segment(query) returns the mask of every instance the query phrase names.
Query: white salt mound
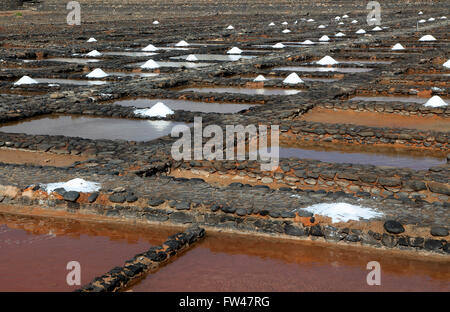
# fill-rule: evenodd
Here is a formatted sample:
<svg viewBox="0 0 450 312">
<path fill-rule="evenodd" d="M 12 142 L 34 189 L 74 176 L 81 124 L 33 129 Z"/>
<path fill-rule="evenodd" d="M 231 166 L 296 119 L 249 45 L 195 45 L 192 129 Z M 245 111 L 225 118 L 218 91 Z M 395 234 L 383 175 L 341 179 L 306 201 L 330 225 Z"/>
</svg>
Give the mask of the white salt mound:
<svg viewBox="0 0 450 312">
<path fill-rule="evenodd" d="M 338 25 L 344 25 L 344 22 L 339 22 Z"/>
<path fill-rule="evenodd" d="M 380 31 L 383 29 L 381 27 L 377 26 L 371 30 L 374 31 Z"/>
<path fill-rule="evenodd" d="M 364 34 L 367 32 L 363 29 L 359 29 L 356 33 L 357 34 Z"/>
<path fill-rule="evenodd" d="M 324 35 L 318 40 L 324 42 L 324 41 L 328 41 L 331 39 L 326 35 Z"/>
<path fill-rule="evenodd" d="M 282 25 L 288 25 L 288 22 L 283 22 Z"/>
<path fill-rule="evenodd" d="M 142 51 L 149 52 L 153 52 L 158 50 L 159 49 L 154 46 L 155 45 L 150 44 L 148 45 L 142 49 Z"/>
<path fill-rule="evenodd" d="M 395 44 L 391 49 L 392 50 L 404 50 L 405 48 L 399 43 Z"/>
<path fill-rule="evenodd" d="M 327 27 L 324 25 L 319 25 L 318 27 L 319 29 L 323 29 Z"/>
<path fill-rule="evenodd" d="M 435 18 L 432 17 L 427 20 L 429 21 L 432 22 L 430 21 L 435 21 Z"/>
<path fill-rule="evenodd" d="M 345 15 L 341 17 L 344 18 L 344 19 L 350 17 L 348 15 Z"/>
<path fill-rule="evenodd" d="M 418 14 L 418 15 L 422 15 L 423 13 L 421 10 Z"/>
<path fill-rule="evenodd" d="M 21 85 L 32 84 L 36 84 L 39 82 L 33 79 L 28 76 L 23 76 L 23 77 L 18 80 L 18 81 L 13 84 L 16 85 Z"/>
<path fill-rule="evenodd" d="M 281 43 L 278 43 L 274 45 L 273 44 L 272 48 L 277 48 L 278 49 L 285 48 L 285 45 Z"/>
<path fill-rule="evenodd" d="M 188 44 L 187 42 L 183 40 L 179 42 L 174 46 L 181 47 L 189 46 L 189 42 Z"/>
<path fill-rule="evenodd" d="M 429 107 L 438 107 L 447 106 L 448 104 L 438 96 L 436 95 L 432 97 L 424 104 L 424 106 Z"/>
<path fill-rule="evenodd" d="M 422 36 L 419 40 L 420 41 L 436 41 L 436 38 L 431 35 L 424 35 L 426 36 Z"/>
<path fill-rule="evenodd" d="M 91 42 L 96 42 L 98 41 L 94 38 L 92 37 L 90 38 L 86 41 L 90 43 Z"/>
<path fill-rule="evenodd" d="M 73 191 L 87 193 L 95 192 L 100 190 L 101 186 L 101 184 L 99 183 L 87 181 L 79 178 L 76 178 L 69 181 L 65 182 L 52 183 L 46 184 L 42 186 L 48 193 L 49 194 L 54 191 L 54 190 L 59 188 L 63 188 L 67 191 Z"/>
<path fill-rule="evenodd" d="M 423 19 L 422 19 L 417 22 L 419 23 L 424 23 L 427 21 Z"/>
<path fill-rule="evenodd" d="M 142 65 L 140 67 L 144 69 L 155 69 L 160 67 L 160 65 L 155 62 L 155 61 L 151 59 L 149 60 Z"/>
<path fill-rule="evenodd" d="M 352 20 L 352 22 L 350 23 L 355 24 L 359 22 L 356 20 Z"/>
<path fill-rule="evenodd" d="M 307 22 L 314 22 L 314 19 L 308 19 Z"/>
<path fill-rule="evenodd" d="M 194 61 L 198 61 L 198 59 L 195 55 L 191 54 L 187 56 L 186 61 L 190 61 L 190 62 Z M 156 65 L 158 65 L 157 63 Z"/>
<path fill-rule="evenodd" d="M 303 83 L 303 80 L 295 73 L 291 73 L 283 82 L 283 83 L 288 84 L 294 84 Z"/>
<path fill-rule="evenodd" d="M 303 44 L 308 45 L 312 45 L 315 43 L 310 40 L 306 40 L 301 43 Z"/>
<path fill-rule="evenodd" d="M 276 23 L 272 22 L 268 25 L 271 26 L 275 26 L 275 24 Z"/>
<path fill-rule="evenodd" d="M 443 65 L 444 67 L 449 68 L 450 68 L 450 59 L 446 61 Z"/>
<path fill-rule="evenodd" d="M 103 54 L 97 51 L 98 50 L 94 50 L 86 54 L 86 56 L 93 57 L 97 57 L 102 55 Z"/>
<path fill-rule="evenodd" d="M 171 109 L 161 102 L 159 102 L 149 109 L 137 109 L 133 112 L 137 115 L 145 116 L 150 117 L 166 117 L 167 115 L 171 115 L 175 113 Z"/>
<path fill-rule="evenodd" d="M 340 20 L 342 18 L 340 16 L 336 16 L 335 19 L 336 20 Z"/>
<path fill-rule="evenodd" d="M 233 48 L 227 51 L 227 54 L 241 54 L 243 51 L 237 47 L 233 47 Z"/>
<path fill-rule="evenodd" d="M 442 17 L 439 18 L 441 19 L 447 19 L 447 17 L 446 16 L 442 16 Z"/>
<path fill-rule="evenodd" d="M 289 33 L 292 32 L 288 29 L 286 29 L 281 32 L 285 33 Z"/>
<path fill-rule="evenodd" d="M 339 32 L 334 36 L 337 37 L 343 37 L 346 35 L 344 33 L 340 32 Z"/>
<path fill-rule="evenodd" d="M 259 75 L 252 81 L 256 82 L 260 82 L 268 80 L 263 76 L 263 75 Z"/>
<path fill-rule="evenodd" d="M 108 76 L 109 75 L 102 70 L 103 69 L 97 68 L 90 73 L 86 75 L 86 77 L 91 78 L 103 78 Z"/>
<path fill-rule="evenodd" d="M 334 59 L 328 55 L 324 57 L 320 60 L 316 62 L 316 64 L 323 65 L 334 65 L 339 63 Z"/>
<path fill-rule="evenodd" d="M 155 25 L 161 24 L 160 23 L 160 22 L 156 20 L 152 23 Z"/>
<path fill-rule="evenodd" d="M 227 30 L 234 30 L 234 27 L 231 25 L 230 24 L 227 28 Z"/>
<path fill-rule="evenodd" d="M 367 219 L 367 220 L 383 216 L 383 214 L 371 208 L 343 203 L 324 203 L 322 204 L 316 204 L 303 209 L 309 212 L 319 215 L 329 217 L 331 218 L 333 223 L 344 222 L 348 221 L 353 220 L 357 221 L 363 219 Z"/>
</svg>

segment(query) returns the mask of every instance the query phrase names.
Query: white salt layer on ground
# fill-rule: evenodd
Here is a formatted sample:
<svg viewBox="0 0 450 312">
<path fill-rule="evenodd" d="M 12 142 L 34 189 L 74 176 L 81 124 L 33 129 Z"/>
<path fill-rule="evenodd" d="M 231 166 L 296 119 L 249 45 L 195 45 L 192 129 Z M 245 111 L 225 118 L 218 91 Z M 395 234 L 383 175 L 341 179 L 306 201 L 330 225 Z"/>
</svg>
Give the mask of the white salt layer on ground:
<svg viewBox="0 0 450 312">
<path fill-rule="evenodd" d="M 436 95 L 432 97 L 424 104 L 424 106 L 429 107 L 439 107 L 446 106 L 448 105 L 443 99 Z"/>
<path fill-rule="evenodd" d="M 174 111 L 161 102 L 159 102 L 153 106 L 149 109 L 137 109 L 133 112 L 137 115 L 151 117 L 167 117 L 165 116 L 174 114 Z"/>
<path fill-rule="evenodd" d="M 371 208 L 344 203 L 324 203 L 322 204 L 316 204 L 303 209 L 309 212 L 319 215 L 329 217 L 331 218 L 333 223 L 343 222 L 347 222 L 351 220 L 355 220 L 357 221 L 363 219 L 369 220 L 373 218 L 383 217 L 383 214 Z"/>
<path fill-rule="evenodd" d="M 103 69 L 97 68 L 90 73 L 86 75 L 86 77 L 91 78 L 103 78 L 108 76 L 109 75 L 102 70 Z"/>
<path fill-rule="evenodd" d="M 63 188 L 67 191 L 73 191 L 87 193 L 95 192 L 100 190 L 101 188 L 101 184 L 99 183 L 83 180 L 85 179 L 76 178 L 66 182 L 62 182 L 52 183 L 41 185 L 48 193 L 49 194 L 54 191 L 54 190 L 59 188 Z"/>
<path fill-rule="evenodd" d="M 23 85 L 32 84 L 36 84 L 39 82 L 33 79 L 28 76 L 23 76 L 23 77 L 18 80 L 18 81 L 13 84 L 16 85 Z"/>
</svg>

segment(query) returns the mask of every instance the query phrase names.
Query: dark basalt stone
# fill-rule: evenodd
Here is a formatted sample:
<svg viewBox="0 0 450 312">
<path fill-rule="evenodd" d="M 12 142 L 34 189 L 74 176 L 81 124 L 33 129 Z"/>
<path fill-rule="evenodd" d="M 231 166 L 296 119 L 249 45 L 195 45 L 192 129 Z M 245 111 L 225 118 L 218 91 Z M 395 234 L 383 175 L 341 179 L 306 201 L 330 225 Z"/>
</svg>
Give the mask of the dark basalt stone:
<svg viewBox="0 0 450 312">
<path fill-rule="evenodd" d="M 386 231 L 392 234 L 399 234 L 404 232 L 405 230 L 401 223 L 397 222 L 399 221 L 391 220 L 389 220 L 384 223 L 384 227 Z"/>
<path fill-rule="evenodd" d="M 163 204 L 166 201 L 159 199 L 151 199 L 148 201 L 148 205 L 153 206 L 151 207 L 155 207 Z"/>
<path fill-rule="evenodd" d="M 88 198 L 88 202 L 90 203 L 94 203 L 97 199 L 99 195 L 99 193 L 97 192 L 95 192 L 91 194 Z"/>
<path fill-rule="evenodd" d="M 80 196 L 80 193 L 75 191 L 71 191 L 64 193 L 63 198 L 64 196 L 64 200 L 71 202 L 75 202 Z"/>
<path fill-rule="evenodd" d="M 126 197 L 122 194 L 118 193 L 114 194 L 113 194 L 109 196 L 109 200 L 114 203 L 124 203 L 126 201 Z"/>
<path fill-rule="evenodd" d="M 447 228 L 438 226 L 433 226 L 430 232 L 432 236 L 444 237 L 449 235 L 449 232 Z"/>
<path fill-rule="evenodd" d="M 441 249 L 443 246 L 443 242 L 439 240 L 427 239 L 426 241 L 425 239 L 424 247 L 426 250 L 435 251 Z"/>
</svg>

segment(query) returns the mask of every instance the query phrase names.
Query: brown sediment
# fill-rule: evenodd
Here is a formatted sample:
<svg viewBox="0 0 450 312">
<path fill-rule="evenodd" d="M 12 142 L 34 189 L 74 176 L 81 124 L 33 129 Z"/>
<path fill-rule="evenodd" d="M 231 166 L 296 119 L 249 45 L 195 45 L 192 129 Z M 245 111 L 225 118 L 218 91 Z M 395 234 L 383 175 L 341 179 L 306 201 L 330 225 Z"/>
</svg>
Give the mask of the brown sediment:
<svg viewBox="0 0 450 312">
<path fill-rule="evenodd" d="M 64 155 L 45 152 L 34 152 L 34 151 L 4 148 L 0 148 L 0 162 L 4 163 L 13 164 L 27 164 L 60 167 L 64 167 L 72 165 L 74 162 L 86 160 L 88 156 Z"/>
<path fill-rule="evenodd" d="M 427 131 L 450 132 L 450 119 L 435 116 L 431 117 L 405 116 L 394 114 L 378 112 L 358 112 L 347 110 L 338 110 L 322 108 L 314 108 L 307 113 L 299 117 L 299 119 L 311 122 L 316 122 L 336 124 L 353 124 L 373 127 L 404 128 L 414 129 Z"/>
</svg>

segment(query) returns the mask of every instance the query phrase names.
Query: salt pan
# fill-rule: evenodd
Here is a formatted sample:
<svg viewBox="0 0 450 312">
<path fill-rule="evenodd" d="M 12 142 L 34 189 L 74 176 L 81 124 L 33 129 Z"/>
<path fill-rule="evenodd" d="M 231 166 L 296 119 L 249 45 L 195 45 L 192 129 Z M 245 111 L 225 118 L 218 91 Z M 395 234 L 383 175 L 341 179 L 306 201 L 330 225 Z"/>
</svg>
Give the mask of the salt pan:
<svg viewBox="0 0 450 312">
<path fill-rule="evenodd" d="M 368 220 L 380 217 L 384 215 L 371 208 L 344 203 L 323 203 L 321 204 L 316 204 L 303 209 L 309 212 L 319 215 L 329 217 L 331 218 L 333 223 L 343 222 L 347 222 L 351 220 L 355 220 L 358 221 L 362 219 L 366 219 Z"/>
</svg>

